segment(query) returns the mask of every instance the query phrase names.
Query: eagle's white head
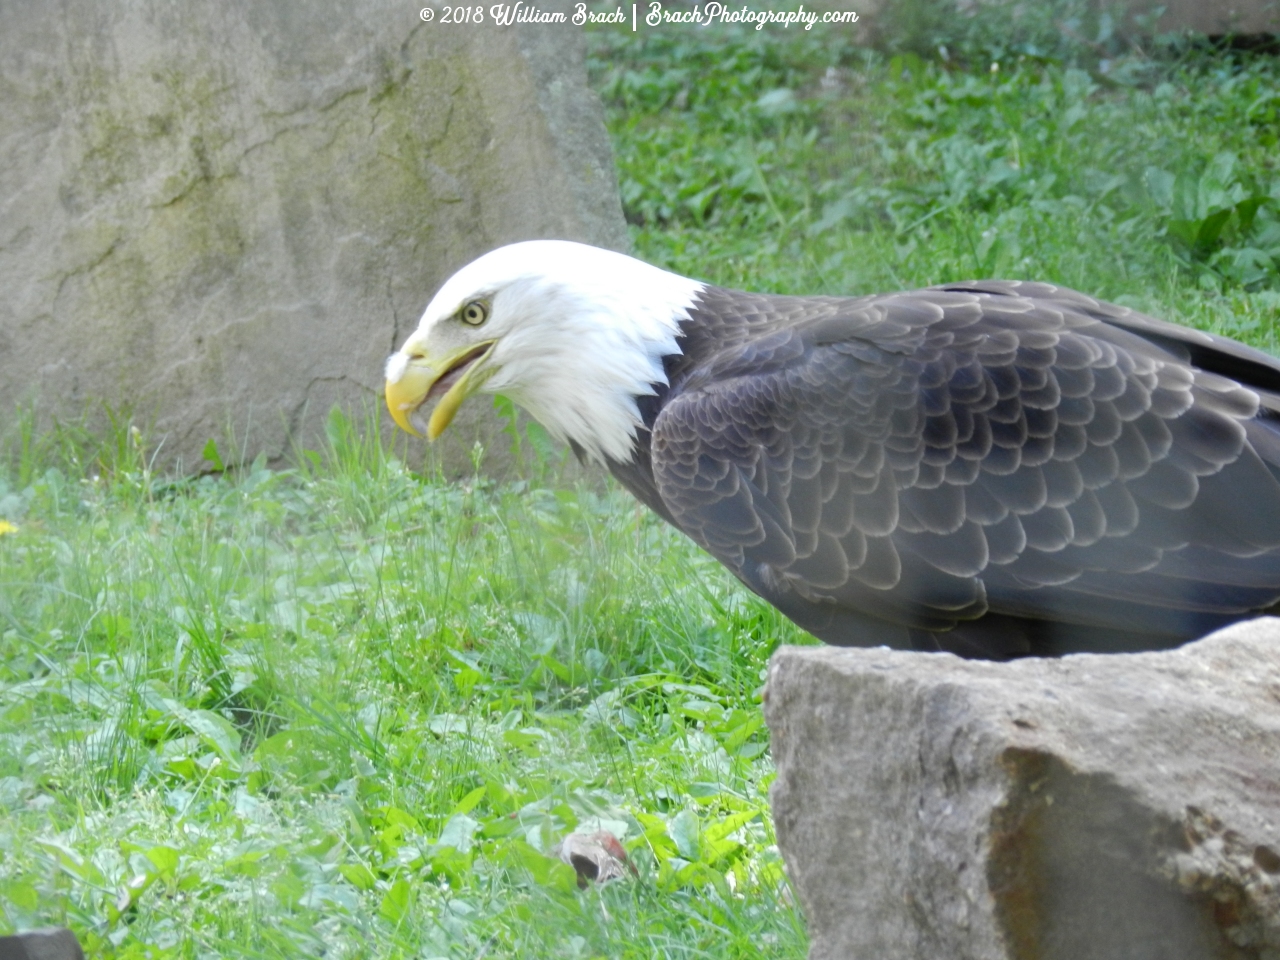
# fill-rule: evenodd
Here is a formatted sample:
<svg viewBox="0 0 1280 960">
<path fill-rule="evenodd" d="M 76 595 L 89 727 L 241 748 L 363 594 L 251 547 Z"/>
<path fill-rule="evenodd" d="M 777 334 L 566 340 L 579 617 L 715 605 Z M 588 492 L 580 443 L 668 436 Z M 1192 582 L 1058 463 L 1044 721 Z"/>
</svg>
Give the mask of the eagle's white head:
<svg viewBox="0 0 1280 960">
<path fill-rule="evenodd" d="M 704 285 L 618 253 L 567 241 L 541 240 L 512 244 L 485 254 L 454 274 L 428 304 L 417 330 L 386 364 L 386 397 L 392 416 L 403 429 L 435 439 L 450 423 L 463 400 L 473 392 L 501 393 L 520 405 L 561 442 L 575 441 L 592 459 L 629 460 L 640 417 L 636 397 L 652 393 L 651 384 L 666 382 L 660 358 L 678 351 L 679 326 Z M 423 404 L 441 398 L 425 425 L 416 413 Z"/>
</svg>

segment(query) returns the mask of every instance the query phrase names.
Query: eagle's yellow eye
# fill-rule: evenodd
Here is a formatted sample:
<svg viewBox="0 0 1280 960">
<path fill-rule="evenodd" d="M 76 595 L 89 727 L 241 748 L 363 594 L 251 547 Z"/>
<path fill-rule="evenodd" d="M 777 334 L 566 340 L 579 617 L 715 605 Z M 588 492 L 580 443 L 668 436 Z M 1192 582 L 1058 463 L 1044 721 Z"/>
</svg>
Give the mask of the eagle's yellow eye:
<svg viewBox="0 0 1280 960">
<path fill-rule="evenodd" d="M 479 301 L 473 301 L 466 304 L 460 312 L 460 316 L 464 323 L 474 326 L 478 326 L 484 323 L 488 315 L 488 310 L 485 304 Z"/>
</svg>

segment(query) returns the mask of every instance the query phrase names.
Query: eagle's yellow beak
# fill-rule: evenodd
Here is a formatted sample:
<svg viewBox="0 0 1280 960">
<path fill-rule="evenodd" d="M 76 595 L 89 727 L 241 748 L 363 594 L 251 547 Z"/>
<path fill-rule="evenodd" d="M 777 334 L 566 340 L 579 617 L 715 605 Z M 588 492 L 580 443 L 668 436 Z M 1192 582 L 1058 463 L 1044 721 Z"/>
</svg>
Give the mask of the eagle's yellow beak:
<svg viewBox="0 0 1280 960">
<path fill-rule="evenodd" d="M 426 437 L 434 441 L 449 425 L 464 400 L 484 383 L 494 371 L 485 364 L 497 341 L 486 341 L 479 344 L 464 347 L 438 358 L 420 353 L 399 352 L 388 361 L 385 394 L 389 410 L 397 425 L 414 436 L 423 436 L 410 419 L 417 409 L 430 399 L 441 396 L 427 423 Z"/>
</svg>

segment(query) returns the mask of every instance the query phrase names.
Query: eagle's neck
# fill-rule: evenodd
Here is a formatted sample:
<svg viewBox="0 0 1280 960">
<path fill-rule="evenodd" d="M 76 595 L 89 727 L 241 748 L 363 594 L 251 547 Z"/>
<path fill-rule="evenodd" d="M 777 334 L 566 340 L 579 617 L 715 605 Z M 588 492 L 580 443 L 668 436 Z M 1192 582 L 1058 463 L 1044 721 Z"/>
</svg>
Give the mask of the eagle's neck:
<svg viewBox="0 0 1280 960">
<path fill-rule="evenodd" d="M 621 269 L 563 283 L 550 278 L 535 278 L 507 289 L 503 297 L 519 297 L 524 302 L 503 307 L 539 316 L 503 338 L 494 354 L 499 371 L 484 389 L 510 396 L 546 428 L 553 437 L 574 447 L 583 457 L 601 464 L 630 461 L 636 453 L 637 435 L 653 422 L 649 399 L 667 388 L 669 359 L 681 357 L 680 338 L 703 284 L 620 256 Z"/>
<path fill-rule="evenodd" d="M 670 522 L 675 523 L 657 489 L 650 456 L 651 431 L 658 415 L 671 397 L 678 394 L 688 379 L 717 356 L 771 330 L 796 311 L 794 298 L 740 292 L 707 285 L 702 287 L 680 321 L 676 349 L 660 357 L 662 376 L 651 383 L 649 392 L 634 398 L 641 422 L 627 457 L 608 458 L 605 463 L 611 473 L 638 499 Z M 575 444 L 574 448 L 581 458 L 586 453 Z"/>
<path fill-rule="evenodd" d="M 601 462 L 640 499 L 661 514 L 666 515 L 656 496 L 649 460 L 650 433 L 658 415 L 673 394 L 678 393 L 690 376 L 717 356 L 769 331 L 793 311 L 794 298 L 748 293 L 699 284 L 690 299 L 674 310 L 670 317 L 675 339 L 649 339 L 643 363 L 637 356 L 628 366 L 637 370 L 646 364 L 651 376 L 642 389 L 632 391 L 627 397 L 625 425 L 619 417 L 614 433 L 625 441 L 603 449 L 603 458 L 591 450 L 588 444 L 570 434 L 563 435 L 580 457 Z"/>
</svg>

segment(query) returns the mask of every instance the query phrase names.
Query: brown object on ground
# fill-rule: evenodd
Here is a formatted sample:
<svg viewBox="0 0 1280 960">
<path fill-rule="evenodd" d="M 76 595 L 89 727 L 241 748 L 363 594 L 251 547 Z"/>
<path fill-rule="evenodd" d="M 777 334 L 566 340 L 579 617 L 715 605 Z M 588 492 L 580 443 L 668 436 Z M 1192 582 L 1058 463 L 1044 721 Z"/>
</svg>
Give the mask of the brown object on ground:
<svg viewBox="0 0 1280 960">
<path fill-rule="evenodd" d="M 571 834 L 552 849 L 552 854 L 574 868 L 577 874 L 578 888 L 585 889 L 590 881 L 602 883 L 625 876 L 628 869 L 634 876 L 636 869 L 629 861 L 625 850 L 615 836 L 604 829 L 588 834 Z"/>
</svg>

